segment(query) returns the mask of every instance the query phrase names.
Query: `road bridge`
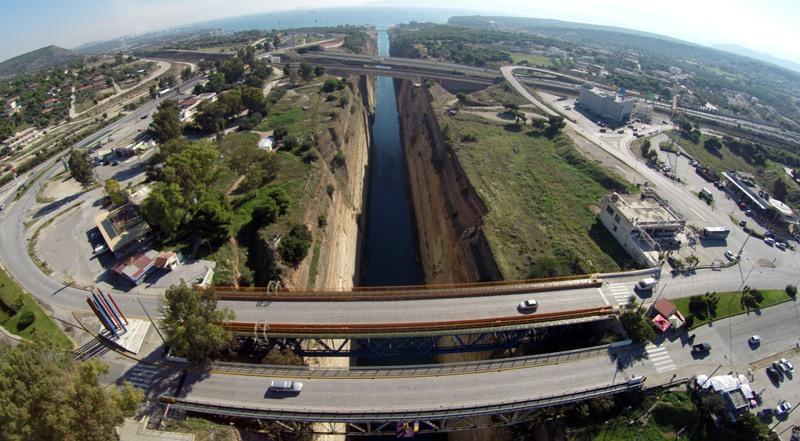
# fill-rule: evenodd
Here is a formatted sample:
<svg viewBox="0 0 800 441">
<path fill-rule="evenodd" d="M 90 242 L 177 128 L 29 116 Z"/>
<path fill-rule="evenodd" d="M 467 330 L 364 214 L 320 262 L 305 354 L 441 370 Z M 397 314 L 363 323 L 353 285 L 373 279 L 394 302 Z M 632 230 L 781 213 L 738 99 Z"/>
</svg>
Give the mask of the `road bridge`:
<svg viewBox="0 0 800 441">
<path fill-rule="evenodd" d="M 640 389 L 645 385 L 645 376 L 653 369 L 632 360 L 641 352 L 639 346 L 602 346 L 554 354 L 510 359 L 420 366 L 334 369 L 318 369 L 302 367 L 281 367 L 214 365 L 208 373 L 187 375 L 184 390 L 176 396 L 164 396 L 161 400 L 172 408 L 195 413 L 253 420 L 275 420 L 291 430 L 310 430 L 301 423 L 326 423 L 312 426 L 329 433 L 372 434 L 394 433 L 397 423 L 419 423 L 420 432 L 464 430 L 487 425 L 507 425 L 527 421 L 538 408 L 575 402 Z M 276 395 L 266 389 L 273 379 L 292 379 L 304 382 L 302 393 L 295 395 Z M 476 417 L 491 416 L 490 422 Z M 617 363 L 624 358 L 628 366 Z"/>
</svg>

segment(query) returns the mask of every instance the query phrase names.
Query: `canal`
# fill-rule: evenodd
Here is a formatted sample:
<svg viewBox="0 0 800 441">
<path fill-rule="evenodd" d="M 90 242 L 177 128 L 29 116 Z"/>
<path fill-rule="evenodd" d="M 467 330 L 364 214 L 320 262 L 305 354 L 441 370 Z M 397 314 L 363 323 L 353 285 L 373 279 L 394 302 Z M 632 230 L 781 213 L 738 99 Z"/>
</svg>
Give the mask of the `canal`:
<svg viewBox="0 0 800 441">
<path fill-rule="evenodd" d="M 400 127 L 393 78 L 379 76 L 376 85 L 376 109 L 371 129 L 372 145 L 370 149 L 366 237 L 361 285 L 375 286 L 421 284 L 423 277 L 417 256 L 413 222 L 407 179 L 406 166 L 400 134 Z M 380 56 L 389 56 L 389 39 L 387 30 L 380 30 L 378 37 L 378 51 Z"/>
</svg>

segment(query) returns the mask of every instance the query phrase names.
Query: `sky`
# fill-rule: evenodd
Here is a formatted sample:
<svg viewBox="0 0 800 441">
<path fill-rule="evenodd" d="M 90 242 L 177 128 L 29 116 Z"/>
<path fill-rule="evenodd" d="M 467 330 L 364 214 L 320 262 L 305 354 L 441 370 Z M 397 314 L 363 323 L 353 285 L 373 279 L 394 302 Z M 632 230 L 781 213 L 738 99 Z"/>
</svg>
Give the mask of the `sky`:
<svg viewBox="0 0 800 441">
<path fill-rule="evenodd" d="M 490 2 L 483 0 L 437 0 L 436 6 L 446 8 L 474 9 L 483 13 L 537 17 L 615 26 L 652 32 L 706 45 L 719 43 L 736 44 L 800 63 L 800 29 L 796 25 L 800 17 L 800 0 L 769 0 L 758 2 L 750 0 L 675 0 L 657 1 L 625 0 L 505 0 Z M 397 6 L 428 7 L 431 0 L 406 0 L 401 2 L 386 0 L 295 0 L 291 2 L 267 0 L 0 0 L 0 61 L 51 44 L 71 48 L 90 41 L 106 40 L 126 35 L 137 34 L 219 18 L 284 10 L 290 5 L 294 8 L 316 8 L 342 6 Z"/>
</svg>

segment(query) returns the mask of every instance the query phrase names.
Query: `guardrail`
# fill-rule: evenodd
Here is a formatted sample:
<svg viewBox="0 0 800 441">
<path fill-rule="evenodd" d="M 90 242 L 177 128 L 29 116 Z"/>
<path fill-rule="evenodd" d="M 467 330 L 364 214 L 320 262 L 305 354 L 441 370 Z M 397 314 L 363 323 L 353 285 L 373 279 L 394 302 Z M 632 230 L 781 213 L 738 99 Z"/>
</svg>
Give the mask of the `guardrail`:
<svg viewBox="0 0 800 441">
<path fill-rule="evenodd" d="M 352 422 L 401 421 L 419 419 L 441 419 L 496 414 L 566 404 L 601 396 L 642 389 L 645 377 L 637 377 L 626 382 L 584 389 L 557 395 L 535 397 L 523 400 L 502 401 L 473 406 L 456 406 L 449 408 L 424 409 L 413 411 L 385 411 L 357 412 L 335 409 L 326 410 L 306 409 L 279 410 L 262 407 L 252 407 L 236 406 L 232 404 L 213 403 L 196 400 L 181 399 L 168 396 L 161 397 L 160 401 L 173 407 L 192 412 L 258 419 L 273 419 L 309 422 Z"/>
<path fill-rule="evenodd" d="M 414 332 L 439 331 L 456 331 L 518 325 L 529 325 L 545 322 L 594 316 L 605 316 L 613 314 L 613 306 L 604 306 L 570 311 L 524 315 L 520 315 L 479 319 L 427 322 L 377 323 L 325 324 L 310 323 L 305 324 L 239 322 L 224 322 L 222 326 L 235 333 L 242 333 L 273 334 L 278 335 L 287 333 L 296 334 L 307 334 L 317 336 L 346 332 L 354 335 L 359 334 L 369 334 L 377 332 L 409 331 Z"/>
<path fill-rule="evenodd" d="M 351 291 L 289 291 L 283 290 L 269 292 L 267 288 L 259 287 L 236 288 L 232 287 L 215 287 L 217 298 L 221 300 L 248 301 L 378 301 L 411 300 L 489 296 L 589 288 L 602 286 L 602 280 L 596 279 L 589 279 L 585 276 L 545 282 L 529 283 L 522 281 L 483 284 L 446 285 L 398 287 L 357 288 Z"/>
<path fill-rule="evenodd" d="M 422 376 L 437 376 L 457 374 L 471 374 L 491 371 L 493 372 L 533 367 L 591 358 L 607 355 L 620 346 L 608 345 L 561 352 L 506 359 L 458 362 L 439 364 L 370 367 L 332 367 L 318 368 L 303 366 L 266 365 L 256 364 L 230 363 L 224 362 L 214 363 L 211 367 L 212 372 L 225 374 L 288 378 L 376 378 Z"/>
</svg>

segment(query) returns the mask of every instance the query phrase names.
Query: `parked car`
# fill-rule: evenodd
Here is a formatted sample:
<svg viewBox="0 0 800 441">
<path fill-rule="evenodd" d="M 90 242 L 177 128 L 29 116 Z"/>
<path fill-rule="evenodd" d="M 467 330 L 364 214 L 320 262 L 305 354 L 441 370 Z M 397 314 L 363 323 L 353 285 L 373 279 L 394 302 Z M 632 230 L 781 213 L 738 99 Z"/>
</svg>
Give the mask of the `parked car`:
<svg viewBox="0 0 800 441">
<path fill-rule="evenodd" d="M 756 346 L 760 345 L 761 341 L 761 340 L 760 336 L 756 335 L 752 335 L 748 340 L 749 344 L 753 346 Z"/>
<path fill-rule="evenodd" d="M 535 312 L 538 308 L 538 302 L 534 299 L 526 299 L 519 303 L 518 307 L 519 311 L 524 312 Z"/>
<path fill-rule="evenodd" d="M 0 204 L 0 211 L 2 211 L 5 207 L 5 205 L 1 203 Z"/>
<path fill-rule="evenodd" d="M 775 244 L 775 240 L 773 238 L 769 237 L 765 237 L 764 239 L 764 243 L 770 246 L 772 246 Z"/>
<path fill-rule="evenodd" d="M 787 244 L 783 242 L 775 242 L 775 247 L 783 251 L 785 251 L 787 248 Z"/>
<path fill-rule="evenodd" d="M 740 226 L 745 227 L 747 225 L 747 221 L 745 220 L 740 220 L 739 223 Z"/>
<path fill-rule="evenodd" d="M 736 255 L 730 250 L 726 250 L 724 253 L 724 255 L 728 260 L 733 261 L 737 260 L 736 257 Z"/>
<path fill-rule="evenodd" d="M 769 378 L 776 383 L 781 381 L 783 377 L 779 370 L 778 370 L 771 366 L 770 366 L 766 368 L 766 372 Z"/>
<path fill-rule="evenodd" d="M 96 255 L 100 255 L 108 251 L 108 247 L 103 243 L 99 244 L 94 247 L 94 254 Z"/>
<path fill-rule="evenodd" d="M 785 358 L 781 358 L 779 361 L 784 369 L 785 372 L 794 374 L 794 368 L 791 362 L 790 362 Z"/>
<path fill-rule="evenodd" d="M 786 414 L 790 411 L 791 411 L 792 407 L 791 403 L 785 400 L 782 400 L 778 405 L 775 410 L 776 415 L 780 416 Z"/>
<path fill-rule="evenodd" d="M 270 382 L 269 391 L 284 393 L 300 393 L 304 384 L 301 382 L 286 380 L 274 380 Z"/>
<path fill-rule="evenodd" d="M 692 346 L 691 351 L 694 353 L 706 353 L 710 352 L 711 348 L 710 344 L 706 342 L 702 342 L 704 343 L 700 343 L 693 345 Z"/>
<path fill-rule="evenodd" d="M 783 369 L 781 365 L 778 361 L 774 361 L 771 366 L 778 374 L 781 380 L 783 379 Z"/>
</svg>

